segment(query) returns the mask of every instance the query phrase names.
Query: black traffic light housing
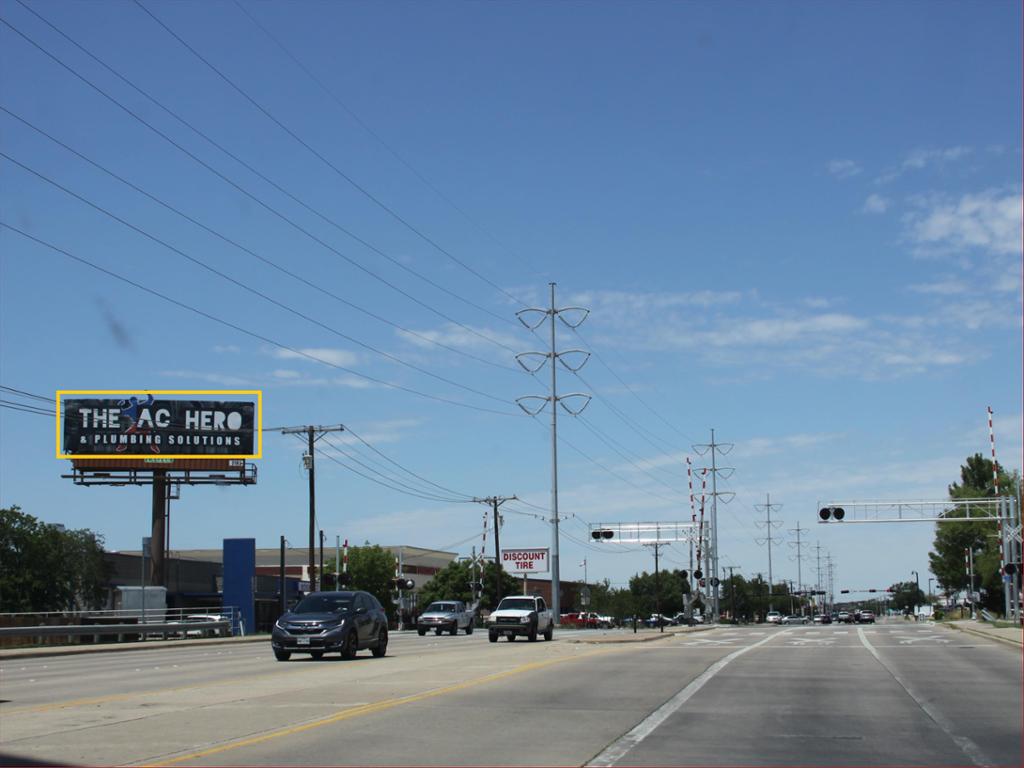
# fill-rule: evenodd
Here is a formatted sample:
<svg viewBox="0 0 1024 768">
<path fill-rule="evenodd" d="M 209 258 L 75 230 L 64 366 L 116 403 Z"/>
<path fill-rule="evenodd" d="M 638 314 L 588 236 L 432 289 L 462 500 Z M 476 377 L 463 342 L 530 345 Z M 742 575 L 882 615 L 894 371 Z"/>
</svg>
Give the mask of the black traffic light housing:
<svg viewBox="0 0 1024 768">
<path fill-rule="evenodd" d="M 609 529 L 599 529 L 591 531 L 591 535 L 594 540 L 610 539 L 614 537 L 614 531 Z"/>
<path fill-rule="evenodd" d="M 415 583 L 412 579 L 398 578 L 390 580 L 390 585 L 393 589 L 402 590 L 410 590 L 415 587 Z"/>
<path fill-rule="evenodd" d="M 1019 572 L 1020 566 L 1015 563 L 1006 563 L 1004 567 L 1003 571 L 1005 575 L 1013 575 Z"/>
<path fill-rule="evenodd" d="M 693 573 L 694 578 L 701 580 L 703 579 L 703 574 L 701 570 L 700 569 L 696 569 Z M 703 587 L 703 582 L 702 585 Z"/>
<path fill-rule="evenodd" d="M 842 521 L 845 516 L 845 510 L 841 507 L 836 507 L 824 507 L 819 510 L 819 517 L 822 521 L 826 521 L 833 519 L 836 521 Z"/>
</svg>

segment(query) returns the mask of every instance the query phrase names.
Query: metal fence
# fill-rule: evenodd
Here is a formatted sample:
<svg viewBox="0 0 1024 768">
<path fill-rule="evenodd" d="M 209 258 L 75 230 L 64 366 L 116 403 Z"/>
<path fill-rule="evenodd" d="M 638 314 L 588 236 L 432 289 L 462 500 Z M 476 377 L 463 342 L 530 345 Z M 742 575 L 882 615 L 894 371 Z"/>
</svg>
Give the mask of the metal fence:
<svg viewBox="0 0 1024 768">
<path fill-rule="evenodd" d="M 231 606 L 220 609 L 205 607 L 183 608 L 159 608 L 54 612 L 0 613 L 0 647 L 6 648 L 75 643 L 142 642 L 148 639 L 180 639 L 245 634 L 238 608 Z"/>
</svg>

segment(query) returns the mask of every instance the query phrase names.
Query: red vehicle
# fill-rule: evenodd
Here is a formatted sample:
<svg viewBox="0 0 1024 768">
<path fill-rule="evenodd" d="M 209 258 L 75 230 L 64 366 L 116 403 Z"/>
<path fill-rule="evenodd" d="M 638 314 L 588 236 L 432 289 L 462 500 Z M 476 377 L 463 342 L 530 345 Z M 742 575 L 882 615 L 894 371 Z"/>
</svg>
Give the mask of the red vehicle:
<svg viewBox="0 0 1024 768">
<path fill-rule="evenodd" d="M 599 624 L 599 620 L 597 614 L 590 612 L 584 612 L 580 613 L 569 613 L 561 616 L 562 625 L 583 629 L 591 629 L 598 628 Z"/>
</svg>

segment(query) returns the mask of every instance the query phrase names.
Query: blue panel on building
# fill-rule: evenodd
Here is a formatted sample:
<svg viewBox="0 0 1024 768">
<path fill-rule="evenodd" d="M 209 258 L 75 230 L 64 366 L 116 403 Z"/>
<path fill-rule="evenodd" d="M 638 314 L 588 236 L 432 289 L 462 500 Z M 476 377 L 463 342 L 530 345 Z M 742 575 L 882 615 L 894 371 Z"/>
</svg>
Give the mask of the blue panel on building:
<svg viewBox="0 0 1024 768">
<path fill-rule="evenodd" d="M 223 539 L 223 591 L 222 606 L 226 609 L 234 606 L 237 610 L 235 625 L 232 628 L 233 634 L 252 633 L 255 628 L 255 604 L 254 595 L 255 567 L 255 539 Z M 242 621 L 242 626 L 238 627 L 238 619 Z"/>
</svg>

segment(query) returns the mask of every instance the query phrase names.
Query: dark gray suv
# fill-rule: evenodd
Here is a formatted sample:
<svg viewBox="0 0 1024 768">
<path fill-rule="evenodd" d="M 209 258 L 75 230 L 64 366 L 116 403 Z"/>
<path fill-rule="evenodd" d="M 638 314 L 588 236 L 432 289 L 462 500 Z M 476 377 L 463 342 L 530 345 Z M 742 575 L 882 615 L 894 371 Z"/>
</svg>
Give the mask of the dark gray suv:
<svg viewBox="0 0 1024 768">
<path fill-rule="evenodd" d="M 383 657 L 386 653 L 388 638 L 386 613 L 377 599 L 365 591 L 337 591 L 333 592 L 315 592 L 306 596 L 290 611 L 281 616 L 275 623 L 272 633 L 272 648 L 277 661 L 287 661 L 293 652 L 308 653 L 315 659 L 321 659 L 326 652 L 339 652 L 344 659 L 352 659 L 359 650 L 369 648 L 375 657 Z"/>
</svg>

